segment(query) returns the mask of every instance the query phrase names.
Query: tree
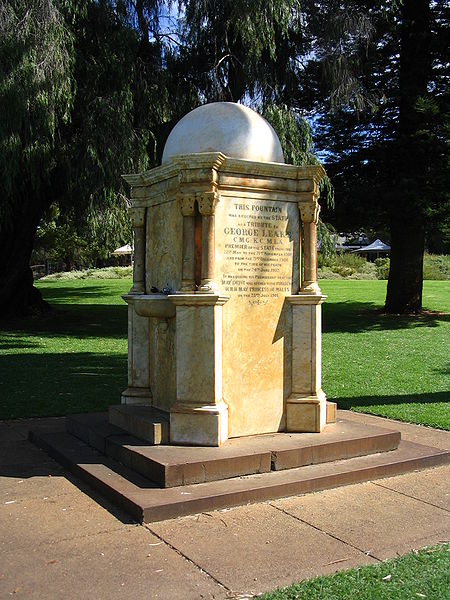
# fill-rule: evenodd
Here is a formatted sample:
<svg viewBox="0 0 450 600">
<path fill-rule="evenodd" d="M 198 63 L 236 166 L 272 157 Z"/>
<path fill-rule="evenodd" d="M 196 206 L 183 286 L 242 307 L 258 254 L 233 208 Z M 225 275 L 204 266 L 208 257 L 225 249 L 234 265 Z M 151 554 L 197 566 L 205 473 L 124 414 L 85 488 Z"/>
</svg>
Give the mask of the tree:
<svg viewBox="0 0 450 600">
<path fill-rule="evenodd" d="M 195 0 L 185 1 L 184 26 L 180 34 L 182 45 L 178 54 L 178 64 L 198 91 L 198 96 L 206 101 L 237 101 L 249 103 L 271 123 L 279 136 L 287 162 L 295 164 L 317 164 L 318 160 L 314 153 L 310 127 L 303 115 L 305 104 L 310 103 L 312 96 L 309 71 L 302 62 L 302 58 L 313 55 L 318 33 L 326 22 L 325 13 L 317 20 L 318 2 L 310 0 L 301 3 L 297 0 L 275 0 L 269 3 L 262 0 L 249 0 L 237 2 L 233 0 L 206 0 L 200 3 Z M 335 63 L 345 64 L 345 50 L 332 58 L 325 52 L 324 59 L 330 71 L 330 87 L 336 93 L 337 78 L 333 79 Z M 354 14 L 351 21 L 342 19 L 331 28 L 335 36 L 355 26 Z M 333 205 L 333 189 L 329 179 L 325 178 L 322 184 L 328 206 Z M 353 87 L 347 82 L 348 74 L 340 73 L 339 86 L 345 80 L 348 93 Z M 320 4 L 335 4 L 335 0 L 329 1 Z M 360 35 L 361 39 L 368 33 L 364 30 Z M 358 12 L 359 21 L 365 21 Z M 305 63 L 311 63 L 310 58 L 306 58 Z M 303 93 L 307 98 L 299 99 Z"/>
<path fill-rule="evenodd" d="M 33 287 L 29 261 L 37 226 L 45 209 L 54 195 L 60 192 L 61 175 L 56 154 L 58 128 L 68 121 L 74 93 L 71 69 L 73 65 L 72 52 L 72 37 L 67 28 L 62 14 L 51 0 L 18 0 L 0 3 L 0 108 L 2 115 L 0 122 L 0 180 L 2 201 L 0 211 L 0 310 L 3 314 L 12 305 L 19 311 L 26 311 L 29 306 L 44 308 L 39 294 Z"/>
<path fill-rule="evenodd" d="M 347 224 L 383 227 L 389 222 L 392 232 L 392 269 L 386 309 L 395 312 L 420 310 L 420 268 L 425 230 L 431 226 L 435 234 L 448 211 L 446 149 L 448 134 L 448 91 L 444 61 L 445 15 L 439 3 L 416 2 L 372 3 L 365 0 L 272 0 L 226 0 L 180 1 L 180 26 L 171 31 L 159 21 L 165 0 L 9 0 L 0 5 L 0 63 L 2 77 L 0 103 L 2 112 L 0 156 L 4 202 L 0 215 L 1 250 L 6 261 L 0 272 L 0 311 L 33 309 L 39 302 L 31 284 L 28 260 L 37 225 L 51 203 L 59 207 L 61 224 L 69 221 L 77 234 L 88 240 L 91 231 L 103 232 L 104 248 L 113 243 L 114 231 L 126 229 L 124 211 L 116 199 L 122 185 L 120 173 L 145 169 L 158 164 L 167 135 L 180 117 L 203 102 L 217 100 L 243 101 L 260 110 L 274 125 L 292 162 L 315 161 L 303 116 L 312 114 L 316 125 L 321 119 L 320 146 L 326 150 L 327 166 L 337 190 L 335 225 L 344 212 Z M 405 214 L 409 231 L 403 237 Z"/>
<path fill-rule="evenodd" d="M 137 29 L 135 21 L 140 21 L 131 2 L 100 0 L 84 0 L 73 2 L 58 0 L 9 0 L 0 4 L 0 109 L 3 116 L 0 127 L 0 155 L 2 195 L 0 218 L 0 249 L 2 256 L 0 271 L 0 314 L 38 312 L 46 307 L 33 285 L 29 262 L 37 227 L 51 204 L 57 205 L 60 213 L 59 227 L 70 226 L 78 236 L 87 231 L 101 233 L 105 246 L 112 250 L 118 225 L 127 233 L 125 206 L 117 201 L 117 193 L 123 191 L 121 173 L 143 170 L 157 164 L 155 142 L 161 134 L 158 124 L 180 116 L 193 98 L 180 97 L 178 103 L 171 102 L 173 80 L 167 73 L 163 62 L 170 59 L 170 49 L 164 49 L 159 39 L 151 39 L 149 31 Z M 147 18 L 156 2 L 137 2 L 137 6 Z"/>
<path fill-rule="evenodd" d="M 396 159 L 396 172 L 393 176 L 393 186 L 396 192 L 396 198 L 391 207 L 390 214 L 391 246 L 391 261 L 385 309 L 389 313 L 419 312 L 422 307 L 423 260 L 427 221 L 433 217 L 430 213 L 436 200 L 442 198 L 442 192 L 436 184 L 436 180 L 442 180 L 446 167 L 443 158 L 445 149 L 433 124 L 438 108 L 429 87 L 432 82 L 432 38 L 430 4 L 428 0 L 404 0 L 402 12 L 401 43 L 399 75 L 399 116 L 394 147 L 394 155 Z"/>
<path fill-rule="evenodd" d="M 373 37 L 363 61 L 359 81 L 370 101 L 369 110 L 353 110 L 347 104 L 323 116 L 320 134 L 322 147 L 330 151 L 327 168 L 335 186 L 337 199 L 335 214 L 325 212 L 325 216 L 340 230 L 354 230 L 364 227 L 378 230 L 389 227 L 391 246 L 391 266 L 385 311 L 395 313 L 421 311 L 423 251 L 426 240 L 439 239 L 445 249 L 445 226 L 450 216 L 448 189 L 448 69 L 445 65 L 445 31 L 448 27 L 442 7 L 437 3 L 404 1 L 401 6 L 393 5 L 372 10 Z"/>
<path fill-rule="evenodd" d="M 64 230 L 70 222 L 71 238 L 86 240 L 85 229 L 98 231 L 125 219 L 115 196 L 121 189 L 120 173 L 142 170 L 156 164 L 161 154 L 165 137 L 178 119 L 205 99 L 224 97 L 235 99 L 271 87 L 257 83 L 263 72 L 262 62 L 270 62 L 271 71 L 277 73 L 281 63 L 276 61 L 275 48 L 288 40 L 287 29 L 295 3 L 280 0 L 271 7 L 258 0 L 236 7 L 234 2 L 206 2 L 207 18 L 201 17 L 195 2 L 186 2 L 187 29 L 176 33 L 186 43 L 178 48 L 164 43 L 165 35 L 159 26 L 158 12 L 162 3 L 157 0 L 83 0 L 76 2 L 57 0 L 7 0 L 1 4 L 0 31 L 0 53 L 2 80 L 0 107 L 5 118 L 1 126 L 0 163 L 4 169 L 2 174 L 3 198 L 0 227 L 3 264 L 0 271 L 0 311 L 27 313 L 44 309 L 45 305 L 32 284 L 29 258 L 38 225 L 52 204 L 60 210 L 56 225 Z M 207 63 L 203 72 L 199 65 L 206 56 L 218 57 L 217 63 Z M 222 54 L 210 54 L 212 40 Z"/>
</svg>

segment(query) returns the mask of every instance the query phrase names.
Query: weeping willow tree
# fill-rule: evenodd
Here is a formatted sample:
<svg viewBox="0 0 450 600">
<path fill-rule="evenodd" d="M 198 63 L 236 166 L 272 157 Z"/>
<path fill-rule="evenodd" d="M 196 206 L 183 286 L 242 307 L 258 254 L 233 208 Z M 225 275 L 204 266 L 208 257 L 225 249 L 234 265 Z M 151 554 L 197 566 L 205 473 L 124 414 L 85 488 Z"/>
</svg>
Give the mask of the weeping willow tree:
<svg viewBox="0 0 450 600">
<path fill-rule="evenodd" d="M 0 208 L 0 314 L 40 312 L 46 307 L 33 285 L 29 263 L 36 232 L 42 219 L 49 219 L 49 206 L 58 206 L 57 226 L 103 251 L 111 249 L 130 233 L 124 203 L 118 202 L 117 195 L 123 191 L 121 173 L 143 170 L 156 164 L 155 140 L 158 136 L 158 124 L 171 118 L 184 104 L 169 102 L 173 81 L 166 71 L 163 45 L 143 25 L 131 3 L 120 1 L 4 0 L 0 5 L 0 161 L 2 194 Z M 150 8 L 158 3 L 138 2 L 137 6 L 148 23 L 152 24 Z"/>
<path fill-rule="evenodd" d="M 73 63 L 73 37 L 68 29 L 63 15 L 52 0 L 15 0 L 0 3 L 0 109 L 2 116 L 0 123 L 0 179 L 1 193 L 0 216 L 0 310 L 2 314 L 12 311 L 26 312 L 30 306 L 42 308 L 43 304 L 37 291 L 33 288 L 29 260 L 37 227 L 43 213 L 54 195 L 61 193 L 62 181 L 58 160 L 59 146 L 58 131 L 69 122 L 74 98 Z"/>
<path fill-rule="evenodd" d="M 263 115 L 277 132 L 283 151 L 286 163 L 301 166 L 321 164 L 314 152 L 314 146 L 311 128 L 307 121 L 295 110 L 283 105 L 268 104 L 263 111 Z M 334 188 L 327 174 L 320 182 L 320 189 L 327 206 L 331 209 L 334 205 Z"/>
<path fill-rule="evenodd" d="M 247 95 L 251 98 L 264 92 L 268 81 L 276 77 L 276 73 L 283 68 L 283 61 L 281 45 L 289 42 L 292 26 L 300 7 L 300 2 L 289 0 L 277 0 L 270 2 L 259 0 L 236 1 L 230 0 L 205 0 L 201 2 L 194 0 L 187 0 L 184 4 L 183 54 L 186 60 L 192 67 L 191 75 L 206 101 L 240 101 Z M 287 52 L 285 60 L 290 60 Z"/>
</svg>

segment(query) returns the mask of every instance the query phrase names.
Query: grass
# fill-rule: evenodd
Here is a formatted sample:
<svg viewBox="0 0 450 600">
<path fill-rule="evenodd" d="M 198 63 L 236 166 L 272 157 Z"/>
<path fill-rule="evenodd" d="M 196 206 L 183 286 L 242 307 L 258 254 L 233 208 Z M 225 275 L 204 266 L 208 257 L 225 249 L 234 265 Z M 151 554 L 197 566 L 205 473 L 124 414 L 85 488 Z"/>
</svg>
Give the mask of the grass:
<svg viewBox="0 0 450 600">
<path fill-rule="evenodd" d="M 424 306 L 429 312 L 419 317 L 388 316 L 381 313 L 386 291 L 386 281 L 335 281 L 321 281 L 322 291 L 330 297 L 323 307 L 323 388 L 329 399 L 337 401 L 339 407 L 450 430 L 450 343 L 450 281 L 424 281 Z"/>
<path fill-rule="evenodd" d="M 450 281 L 426 281 L 424 285 L 424 306 L 431 312 L 419 318 L 384 316 L 379 311 L 384 303 L 386 281 L 356 281 L 330 280 L 321 282 L 322 291 L 330 297 L 324 305 L 323 368 L 323 387 L 329 399 L 336 400 L 341 407 L 450 430 L 449 392 L 450 386 L 450 347 L 449 341 Z M 131 279 L 75 279 L 47 281 L 41 280 L 37 284 L 46 298 L 58 311 L 48 317 L 0 324 L 0 419 L 104 411 L 111 404 L 118 403 L 127 381 L 127 308 L 120 296 L 128 291 L 131 285 Z"/>
<path fill-rule="evenodd" d="M 375 565 L 344 571 L 333 575 L 319 577 L 262 595 L 260 600 L 386 600 L 390 599 L 401 600 L 423 599 L 436 600 L 448 600 L 450 585 L 450 544 L 432 547 Z"/>
<path fill-rule="evenodd" d="M 127 386 L 127 306 L 120 297 L 130 289 L 131 279 L 105 280 L 78 279 L 70 281 L 38 281 L 37 285 L 47 300 L 57 309 L 55 313 L 40 319 L 29 319 L 0 325 L 0 377 L 2 393 L 0 399 L 0 418 L 4 419 L 33 416 L 62 415 L 71 413 L 105 411 L 110 404 L 120 403 L 120 394 Z"/>
</svg>

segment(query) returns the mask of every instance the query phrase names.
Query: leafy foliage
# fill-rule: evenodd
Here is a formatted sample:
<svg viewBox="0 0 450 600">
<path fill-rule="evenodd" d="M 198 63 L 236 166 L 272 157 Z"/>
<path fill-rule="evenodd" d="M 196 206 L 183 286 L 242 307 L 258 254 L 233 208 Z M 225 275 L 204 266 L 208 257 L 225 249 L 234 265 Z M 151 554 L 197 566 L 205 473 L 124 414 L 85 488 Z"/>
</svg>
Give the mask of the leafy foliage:
<svg viewBox="0 0 450 600">
<path fill-rule="evenodd" d="M 297 111 L 284 105 L 277 105 L 270 103 L 262 111 L 263 115 L 276 131 L 280 141 L 286 163 L 303 166 L 308 165 L 316 165 L 320 163 L 313 151 L 313 139 L 310 125 Z M 327 174 L 321 181 L 321 190 L 325 199 L 326 204 L 331 208 L 334 204 L 334 189 Z M 323 228 L 324 239 L 326 239 L 326 230 Z"/>
<path fill-rule="evenodd" d="M 269 3 L 262 0 L 221 1 L 213 0 L 188 0 L 180 4 L 184 9 L 184 51 L 193 65 L 193 76 L 206 101 L 221 100 L 240 101 L 246 94 L 253 98 L 257 93 L 267 97 L 268 83 L 276 86 L 276 79 L 283 62 L 289 61 L 289 54 L 285 52 L 282 57 L 281 47 L 287 45 L 293 20 L 298 22 L 300 3 L 295 0 L 275 0 Z"/>
<path fill-rule="evenodd" d="M 71 73 L 73 66 L 73 37 L 67 26 L 63 13 L 52 0 L 11 0 L 0 3 L 0 108 L 2 116 L 0 123 L 0 177 L 2 189 L 2 201 L 0 205 L 0 232 L 11 228 L 17 203 L 31 193 L 39 195 L 57 161 L 57 136 L 60 126 L 69 123 L 74 96 L 74 88 Z"/>
<path fill-rule="evenodd" d="M 177 120 L 193 108 L 207 101 L 230 100 L 253 105 L 271 122 L 280 137 L 287 162 L 315 165 L 318 147 L 326 161 L 330 178 L 323 181 L 324 218 L 340 230 L 391 227 L 394 271 L 401 262 L 397 257 L 399 223 L 408 214 L 406 222 L 416 229 L 402 240 L 402 252 L 413 247 L 415 264 L 401 276 L 417 278 L 425 232 L 431 250 L 438 252 L 448 250 L 450 205 L 448 197 L 448 72 L 445 37 L 449 23 L 442 3 L 418 2 L 425 19 L 409 19 L 414 1 L 375 4 L 357 0 L 276 0 L 267 3 L 260 0 L 179 0 L 178 4 L 167 0 L 4 0 L 0 5 L 0 108 L 4 117 L 0 124 L 0 172 L 3 189 L 0 211 L 0 231 L 10 233 L 0 241 L 0 250 L 9 260 L 1 273 L 0 309 L 10 306 L 13 295 L 21 295 L 23 307 L 31 301 L 28 259 L 39 222 L 39 240 L 56 230 L 68 249 L 85 245 L 86 251 L 106 255 L 114 246 L 130 241 L 130 226 L 120 194 L 126 194 L 120 173 L 146 170 L 159 163 L 166 137 Z M 411 31 L 423 44 L 409 43 L 402 31 L 416 22 Z M 307 117 L 311 115 L 316 141 L 314 148 Z M 59 207 L 57 220 L 47 213 L 51 205 Z M 331 213 L 336 189 L 336 211 Z"/>
<path fill-rule="evenodd" d="M 42 304 L 32 287 L 29 260 L 38 225 L 41 220 L 40 238 L 60 240 L 68 258 L 83 248 L 102 256 L 130 239 L 130 225 L 124 202 L 118 200 L 117 194 L 126 192 L 120 175 L 125 172 L 144 170 L 156 164 L 156 142 L 166 133 L 158 129 L 160 123 L 177 117 L 186 105 L 172 103 L 170 87 L 175 81 L 167 75 L 162 59 L 170 54 L 157 39 L 153 41 L 135 28 L 136 12 L 130 13 L 131 3 L 108 1 L 33 0 L 29 2 L 9 0 L 0 4 L 0 67 L 1 71 L 0 108 L 5 116 L 0 125 L 0 171 L 3 189 L 0 216 L 0 231 L 5 232 L 0 241 L 0 250 L 6 259 L 0 270 L 0 309 L 24 312 Z M 138 3 L 146 19 L 151 13 L 150 2 Z M 57 219 L 48 215 L 50 205 L 58 206 Z M 187 105 L 191 108 L 192 96 L 188 94 Z"/>
</svg>

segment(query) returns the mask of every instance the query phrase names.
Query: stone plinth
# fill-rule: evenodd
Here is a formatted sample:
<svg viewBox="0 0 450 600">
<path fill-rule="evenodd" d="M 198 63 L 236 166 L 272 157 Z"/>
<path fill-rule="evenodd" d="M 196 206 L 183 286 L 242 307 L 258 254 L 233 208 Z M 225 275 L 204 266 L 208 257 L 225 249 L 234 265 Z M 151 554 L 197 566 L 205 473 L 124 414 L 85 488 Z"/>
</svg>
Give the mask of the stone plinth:
<svg viewBox="0 0 450 600">
<path fill-rule="evenodd" d="M 400 439 L 400 432 L 358 424 L 340 419 L 320 434 L 273 434 L 231 439 L 218 448 L 151 446 L 109 423 L 104 415 L 89 414 L 67 417 L 67 431 L 46 432 L 41 428 L 32 433 L 31 439 L 75 474 L 131 515 L 140 522 L 150 522 L 245 504 L 318 491 L 450 463 L 450 452 Z M 127 411 L 135 411 L 137 407 L 123 407 Z"/>
<path fill-rule="evenodd" d="M 176 307 L 176 402 L 170 409 L 170 442 L 176 444 L 218 446 L 228 439 L 228 406 L 223 400 L 222 377 L 222 351 L 223 345 L 222 308 L 229 298 L 204 293 L 174 295 L 169 297 Z"/>
<path fill-rule="evenodd" d="M 321 432 L 326 424 L 327 416 L 326 397 L 321 388 L 321 337 L 322 333 L 321 320 L 321 306 L 326 297 L 321 295 L 320 293 L 301 293 L 297 295 L 287 297 L 287 301 L 292 305 L 292 390 L 286 404 L 287 420 L 287 431 L 297 432 L 301 431 L 316 432 Z"/>
</svg>

